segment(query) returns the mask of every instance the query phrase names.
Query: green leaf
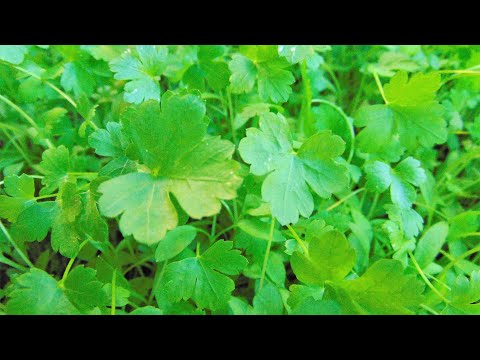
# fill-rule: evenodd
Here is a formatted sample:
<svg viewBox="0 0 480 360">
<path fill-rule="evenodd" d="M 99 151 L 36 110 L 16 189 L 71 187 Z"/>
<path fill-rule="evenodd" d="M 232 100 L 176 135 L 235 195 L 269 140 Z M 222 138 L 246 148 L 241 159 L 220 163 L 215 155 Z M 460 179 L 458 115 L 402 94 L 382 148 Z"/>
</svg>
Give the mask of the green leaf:
<svg viewBox="0 0 480 360">
<path fill-rule="evenodd" d="M 38 269 L 31 269 L 30 271 L 15 278 L 11 289 L 8 296 L 10 297 L 6 307 L 7 314 L 18 315 L 63 315 L 78 314 L 78 311 L 58 285 L 56 280 L 46 272 Z"/>
<path fill-rule="evenodd" d="M 419 234 L 419 233 L 423 228 L 423 219 L 414 209 L 408 208 L 402 208 L 396 205 L 385 205 L 386 210 L 390 220 L 391 220 L 399 225 L 403 231 L 406 238 L 408 239 L 412 239 Z"/>
<path fill-rule="evenodd" d="M 308 254 L 303 254 L 297 251 L 293 253 L 290 261 L 293 271 L 299 280 L 309 285 L 323 285 L 327 280 L 336 282 L 342 280 L 351 270 L 355 263 L 355 252 L 344 235 L 336 230 L 332 230 L 310 240 Z"/>
<path fill-rule="evenodd" d="M 465 315 L 480 314 L 480 306 L 477 301 L 480 301 L 480 271 L 475 271 L 470 274 L 470 279 L 463 275 L 459 275 L 456 279 L 451 291 L 450 298 L 451 302 L 442 312 L 442 314 L 453 315 Z"/>
<path fill-rule="evenodd" d="M 26 45 L 0 45 L 0 60 L 1 60 L 17 65 L 22 63 L 24 59 L 25 54 L 27 53 L 28 49 Z"/>
<path fill-rule="evenodd" d="M 51 236 L 51 242 L 53 250 L 61 253 L 63 256 L 71 258 L 78 254 L 80 242 L 80 235 L 77 230 L 77 217 L 80 215 L 82 207 L 80 196 L 76 192 L 77 188 L 75 183 L 69 182 L 65 182 L 60 186 L 60 190 L 57 199 L 59 206 L 59 211 L 54 221 Z"/>
<path fill-rule="evenodd" d="M 438 73 L 423 74 L 419 73 L 415 74 L 409 79 L 406 71 L 399 71 L 384 88 L 385 97 L 388 103 L 384 105 L 375 105 L 367 107 L 358 114 L 356 124 L 361 127 L 367 127 L 357 136 L 360 149 L 365 152 L 374 153 L 383 151 L 387 145 L 395 140 L 397 135 L 401 144 L 412 151 L 419 146 L 428 147 L 445 142 L 447 135 L 446 125 L 443 116 L 443 107 L 436 101 L 435 96 L 441 85 L 441 79 Z"/>
<path fill-rule="evenodd" d="M 122 128 L 121 124 L 113 122 L 108 122 L 105 129 L 99 129 L 92 133 L 89 137 L 89 145 L 95 149 L 95 153 L 102 156 L 116 157 L 120 157 L 125 155 L 125 151 L 128 145 L 127 140 L 121 130 Z"/>
<path fill-rule="evenodd" d="M 232 250 L 233 243 L 230 241 L 217 241 L 206 251 L 200 257 L 189 258 L 168 264 L 165 271 L 160 291 L 165 291 L 170 301 L 177 302 L 181 300 L 186 300 L 191 298 L 200 309 L 207 308 L 213 310 L 223 307 L 229 302 L 231 292 L 235 289 L 234 283 L 227 275 L 237 275 L 247 264 L 247 260 L 242 256 L 238 250 Z"/>
<path fill-rule="evenodd" d="M 183 226 L 180 226 L 168 232 L 165 236 L 159 243 L 156 249 L 155 254 L 155 258 L 157 262 L 161 262 L 172 258 L 181 253 L 194 239 L 196 235 L 197 231 L 195 227 L 187 225 Z"/>
<path fill-rule="evenodd" d="M 120 55 L 122 51 L 126 51 L 126 46 L 122 45 L 80 45 L 81 49 L 86 51 L 93 56 L 96 60 L 103 60 L 107 62 L 112 60 Z"/>
<path fill-rule="evenodd" d="M 240 93 L 250 92 L 254 87 L 257 75 L 257 69 L 252 61 L 245 57 L 241 55 L 237 54 L 232 59 L 229 64 L 229 68 L 232 74 L 230 77 L 230 85 L 233 93 L 239 94 Z"/>
<path fill-rule="evenodd" d="M 284 307 L 282 298 L 280 293 L 277 287 L 273 284 L 266 282 L 262 288 L 257 291 L 253 300 L 253 305 L 254 313 L 258 315 L 282 315 L 284 312 Z"/>
<path fill-rule="evenodd" d="M 248 219 L 242 219 L 237 223 L 238 228 L 250 235 L 256 238 L 261 239 L 268 241 L 270 237 L 270 224 L 254 218 L 250 218 Z M 275 242 L 284 242 L 285 238 L 282 234 L 278 229 L 274 229 L 272 241 Z"/>
<path fill-rule="evenodd" d="M 286 121 L 282 115 L 269 113 L 261 116 L 260 121 L 260 129 L 253 128 L 247 129 L 247 137 L 240 141 L 239 151 L 244 161 L 251 165 L 250 172 L 256 176 L 267 175 L 262 186 L 262 199 L 269 204 L 273 215 L 283 225 L 297 222 L 300 215 L 308 218 L 313 210 L 313 199 L 310 188 L 321 197 L 328 198 L 332 193 L 340 190 L 346 186 L 348 182 L 347 168 L 335 159 L 343 153 L 345 143 L 341 138 L 328 131 L 319 132 L 306 140 L 296 154 L 293 149 L 293 141 Z"/>
<path fill-rule="evenodd" d="M 319 286 L 309 286 L 297 284 L 292 284 L 289 289 L 290 291 L 290 295 L 287 301 L 288 305 L 293 309 L 306 299 L 311 297 L 315 300 L 321 300 L 323 296 L 324 291 L 323 287 Z"/>
<path fill-rule="evenodd" d="M 465 237 L 464 235 L 469 233 L 476 232 L 480 227 L 480 216 L 478 212 L 474 211 L 466 211 L 455 216 L 450 219 L 449 220 L 450 227 L 447 240 L 450 242 L 458 241 Z"/>
<path fill-rule="evenodd" d="M 258 66 L 258 88 L 259 94 L 263 101 L 271 101 L 275 103 L 282 103 L 287 101 L 292 91 L 291 86 L 295 81 L 295 79 L 290 71 L 286 70 L 281 66 L 275 63 L 265 63 Z"/>
<path fill-rule="evenodd" d="M 98 281 L 96 275 L 96 270 L 89 268 L 85 268 L 82 266 L 77 266 L 69 273 L 63 284 L 65 289 L 65 293 L 71 303 L 75 305 L 81 312 L 92 310 L 96 307 L 101 307 L 107 305 L 107 296 L 102 287 L 103 286 L 102 282 Z"/>
<path fill-rule="evenodd" d="M 424 269 L 435 260 L 436 257 L 439 253 L 447 237 L 449 228 L 448 223 L 444 222 L 438 222 L 429 228 L 423 235 L 418 242 L 417 246 L 414 253 L 415 258 L 420 267 Z"/>
<path fill-rule="evenodd" d="M 53 201 L 44 201 L 46 202 L 35 203 L 20 213 L 16 221 L 11 228 L 11 233 L 15 240 L 30 242 L 39 241 L 45 239 L 53 224 L 59 210 L 57 202 Z"/>
<path fill-rule="evenodd" d="M 213 90 L 220 91 L 226 88 L 229 83 L 230 71 L 227 64 L 224 62 L 216 62 L 211 61 L 204 63 L 202 63 L 202 67 L 205 72 L 206 80 L 208 84 Z"/>
<path fill-rule="evenodd" d="M 144 306 L 146 307 L 141 307 L 136 309 L 130 313 L 128 314 L 137 316 L 140 315 L 163 315 L 163 312 L 159 309 L 152 306 Z"/>
<path fill-rule="evenodd" d="M 293 315 L 341 315 L 341 308 L 339 304 L 335 301 L 331 300 L 316 300 L 312 297 L 307 297 L 294 308 L 290 314 Z"/>
<path fill-rule="evenodd" d="M 84 206 L 84 211 L 79 219 L 79 232 L 89 237 L 93 240 L 99 242 L 108 242 L 108 226 L 104 219 L 101 216 L 98 210 L 96 202 L 90 190 L 88 193 L 88 197 Z"/>
<path fill-rule="evenodd" d="M 122 214 L 119 223 L 120 229 L 124 236 L 133 235 L 137 241 L 147 244 L 153 244 L 159 242 L 164 236 L 168 229 L 174 229 L 178 223 L 177 213 L 169 197 L 168 190 L 168 181 L 161 179 L 157 179 L 146 173 L 132 173 L 114 178 L 101 184 L 98 190 L 102 195 L 99 201 L 100 210 L 103 215 L 109 217 L 116 217 Z"/>
<path fill-rule="evenodd" d="M 124 235 L 132 235 L 140 242 L 151 244 L 158 243 L 165 235 L 166 231 L 175 228 L 177 224 L 177 213 L 170 197 L 170 192 L 189 216 L 197 219 L 218 213 L 221 208 L 220 200 L 233 199 L 236 195 L 236 189 L 241 185 L 241 179 L 237 174 L 240 165 L 231 159 L 235 147 L 230 142 L 206 135 L 205 105 L 194 95 L 175 95 L 166 92 L 162 101 L 162 109 L 154 102 L 143 103 L 138 109 L 129 108 L 122 121 L 128 136 L 132 141 L 132 152 L 151 170 L 151 174 L 145 173 L 132 173 L 109 180 L 100 185 L 99 192 L 103 194 L 98 203 L 103 216 L 114 217 L 123 214 L 120 220 L 120 227 Z"/>
<path fill-rule="evenodd" d="M 413 186 L 418 186 L 426 181 L 426 175 L 424 170 L 420 166 L 420 162 L 412 157 L 409 157 L 399 163 L 393 170 L 388 164 L 378 161 L 365 164 L 365 170 L 367 177 L 367 181 L 366 186 L 368 190 L 381 193 L 390 187 L 390 194 L 392 202 L 401 208 L 410 208 L 416 197 L 416 192 Z"/>
<path fill-rule="evenodd" d="M 5 178 L 4 182 L 5 192 L 10 196 L 0 195 L 0 217 L 5 218 L 11 222 L 15 222 L 21 212 L 34 204 L 34 194 L 35 190 L 34 183 L 34 179 L 24 173 L 20 176 L 14 175 L 10 175 Z"/>
<path fill-rule="evenodd" d="M 51 193 L 58 188 L 60 184 L 64 181 L 67 176 L 67 172 L 72 170 L 72 165 L 69 150 L 63 145 L 56 148 L 45 150 L 42 155 L 42 160 L 40 164 L 41 172 L 45 175 L 41 183 L 46 187 L 39 192 L 42 195 Z"/>
<path fill-rule="evenodd" d="M 281 103 L 286 102 L 292 92 L 291 85 L 295 82 L 295 78 L 290 71 L 285 69 L 290 63 L 278 57 L 277 51 L 275 46 L 245 46 L 242 51 L 246 56 L 235 54 L 229 64 L 229 68 L 232 74 L 230 77 L 230 85 L 233 93 L 239 93 L 250 92 L 254 87 L 256 80 L 258 83 L 258 92 L 262 101 L 271 101 L 275 103 Z"/>
<path fill-rule="evenodd" d="M 130 303 L 129 302 L 129 297 L 131 296 L 131 292 L 127 289 L 121 286 L 116 285 L 115 290 L 115 296 L 116 294 L 115 303 L 115 307 L 121 307 L 125 306 Z M 108 304 L 112 304 L 112 283 L 108 283 L 104 285 L 102 289 L 106 293 L 107 297 L 107 302 Z"/>
<path fill-rule="evenodd" d="M 110 69 L 115 73 L 114 78 L 121 80 L 130 80 L 126 84 L 124 98 L 127 102 L 138 104 L 151 99 L 160 101 L 160 87 L 156 78 L 162 74 L 166 67 L 166 63 L 168 52 L 167 47 L 154 45 L 140 45 L 136 47 L 136 54 L 129 51 L 125 52 L 122 56 L 110 61 Z"/>
<path fill-rule="evenodd" d="M 61 78 L 61 84 L 64 89 L 68 91 L 72 91 L 75 95 L 75 96 L 79 96 L 83 94 L 90 95 L 94 92 L 96 85 L 95 78 L 91 75 L 86 63 L 79 62 L 75 61 L 70 63 L 65 64 L 63 72 Z"/>
<path fill-rule="evenodd" d="M 325 299 L 333 299 L 339 302 L 342 307 L 342 313 L 365 314 L 413 314 L 415 309 L 420 305 L 423 299 L 422 294 L 425 285 L 420 281 L 416 279 L 414 275 L 404 275 L 403 272 L 402 262 L 395 260 L 381 259 L 368 268 L 366 272 L 359 278 L 354 280 L 344 280 L 337 284 L 329 283 L 327 287 L 328 294 Z"/>
<path fill-rule="evenodd" d="M 315 55 L 315 51 L 323 52 L 332 49 L 327 45 L 280 45 L 278 47 L 278 54 L 286 58 L 290 64 L 296 64 L 302 62 L 303 60 L 307 60 L 311 58 Z"/>
</svg>

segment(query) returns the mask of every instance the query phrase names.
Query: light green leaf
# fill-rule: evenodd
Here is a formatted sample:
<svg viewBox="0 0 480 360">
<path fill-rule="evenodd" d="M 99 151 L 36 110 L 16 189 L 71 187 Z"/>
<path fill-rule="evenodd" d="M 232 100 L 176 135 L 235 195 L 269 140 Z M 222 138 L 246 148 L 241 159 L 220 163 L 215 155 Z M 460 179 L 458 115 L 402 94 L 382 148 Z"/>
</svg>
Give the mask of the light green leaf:
<svg viewBox="0 0 480 360">
<path fill-rule="evenodd" d="M 122 56 L 110 61 L 110 69 L 115 73 L 114 78 L 121 80 L 130 80 L 125 86 L 125 92 L 124 97 L 127 102 L 138 104 L 151 99 L 160 101 L 160 87 L 156 77 L 160 76 L 166 68 L 168 51 L 167 47 L 154 45 L 140 45 L 136 47 L 136 54 L 129 51 L 125 52 Z"/>
<path fill-rule="evenodd" d="M 96 273 L 94 269 L 77 266 L 69 273 L 63 284 L 65 293 L 71 303 L 75 305 L 82 312 L 93 310 L 96 306 L 101 307 L 107 305 L 107 296 L 105 292 L 102 288 L 103 284 L 97 280 Z"/>
<path fill-rule="evenodd" d="M 232 59 L 229 64 L 229 68 L 232 74 L 230 77 L 230 85 L 233 93 L 240 93 L 249 92 L 253 89 L 257 75 L 257 69 L 252 61 L 246 57 L 236 54 Z"/>
<path fill-rule="evenodd" d="M 365 314 L 413 314 L 415 309 L 417 309 L 423 300 L 422 293 L 424 289 L 424 284 L 415 278 L 415 275 L 404 275 L 401 262 L 396 260 L 381 259 L 368 268 L 367 270 L 361 277 L 354 280 L 344 280 L 337 284 L 329 283 L 327 287 L 328 296 L 325 299 L 333 299 L 338 301 L 342 306 L 342 313 Z"/>
<path fill-rule="evenodd" d="M 34 179 L 23 173 L 21 176 L 14 175 L 10 175 L 5 178 L 4 183 L 5 193 L 10 196 L 0 195 L 0 217 L 5 218 L 11 222 L 15 222 L 22 211 L 33 205 L 35 201 L 33 199 L 35 195 Z"/>
<path fill-rule="evenodd" d="M 321 237 L 316 237 L 310 240 L 308 254 L 303 254 L 299 252 L 294 252 L 290 260 L 293 271 L 299 280 L 309 285 L 323 285 L 327 280 L 332 281 L 340 281 L 350 272 L 355 263 L 355 252 L 344 235 L 336 230 L 332 230 L 323 234 Z"/>
<path fill-rule="evenodd" d="M 79 96 L 83 94 L 90 95 L 94 92 L 96 85 L 95 77 L 91 74 L 89 69 L 86 64 L 79 61 L 76 61 L 65 64 L 63 72 L 61 78 L 61 84 L 63 88 L 67 91 L 71 91 L 76 95 L 74 96 Z"/>
<path fill-rule="evenodd" d="M 230 298 L 231 293 L 235 287 L 234 283 L 227 275 L 237 275 L 247 264 L 247 260 L 242 256 L 238 250 L 232 250 L 233 243 L 229 241 L 217 241 L 199 257 L 188 258 L 177 262 L 169 263 L 165 271 L 160 291 L 165 291 L 168 298 L 172 301 L 177 302 L 182 299 L 186 300 L 190 298 L 196 303 L 199 308 L 207 308 L 214 310 L 221 308 L 227 304 Z"/>
<path fill-rule="evenodd" d="M 282 315 L 284 312 L 284 307 L 282 298 L 280 293 L 277 287 L 267 281 L 262 288 L 257 291 L 253 300 L 253 305 L 254 313 L 258 315 Z"/>
<path fill-rule="evenodd" d="M 305 141 L 297 153 L 293 152 L 293 141 L 285 119 L 282 115 L 269 113 L 261 116 L 260 121 L 260 129 L 254 128 L 247 129 L 247 137 L 241 140 L 239 147 L 239 151 L 244 161 L 251 165 L 250 172 L 258 176 L 267 175 L 262 186 L 262 199 L 269 204 L 273 215 L 283 225 L 297 222 L 300 215 L 308 218 L 313 210 L 313 198 L 310 192 L 310 188 L 321 197 L 326 198 L 330 197 L 331 193 L 340 190 L 348 184 L 347 168 L 335 159 L 344 152 L 344 143 L 342 139 L 328 131 L 324 131 L 316 134 Z"/>
<path fill-rule="evenodd" d="M 414 253 L 415 258 L 420 267 L 424 269 L 435 260 L 436 257 L 439 253 L 442 247 L 445 242 L 449 230 L 448 223 L 444 222 L 438 222 L 429 228 L 422 236 L 418 242 L 417 246 Z"/>
<path fill-rule="evenodd" d="M 58 285 L 56 280 L 47 273 L 38 269 L 31 269 L 30 271 L 15 278 L 12 287 L 8 295 L 10 298 L 7 303 L 6 310 L 7 314 L 18 315 L 65 315 L 78 314 L 78 311 Z"/>
<path fill-rule="evenodd" d="M 363 108 L 357 116 L 356 126 L 365 127 L 358 136 L 359 147 L 363 152 L 373 153 L 382 152 L 394 142 L 397 135 L 401 144 L 411 151 L 415 150 L 418 146 L 428 147 L 445 142 L 447 135 L 446 125 L 443 116 L 443 107 L 435 99 L 435 95 L 441 84 L 440 74 L 436 73 L 425 74 L 417 73 L 409 79 L 406 72 L 400 70 L 383 89 L 388 103 L 384 105 L 374 105 Z"/>
<path fill-rule="evenodd" d="M 174 257 L 180 253 L 192 242 L 196 235 L 197 231 L 195 227 L 187 225 L 176 228 L 168 232 L 164 238 L 160 241 L 156 249 L 155 258 L 157 262 L 161 262 L 170 259 Z"/>
<path fill-rule="evenodd" d="M 44 201 L 46 202 L 35 203 L 20 213 L 16 221 L 11 228 L 11 233 L 14 239 L 27 242 L 40 241 L 46 237 L 51 228 L 59 210 L 57 202 L 53 201 Z"/>
<path fill-rule="evenodd" d="M 221 208 L 220 200 L 227 200 L 236 197 L 236 189 L 241 185 L 241 179 L 237 174 L 240 165 L 231 159 L 235 147 L 230 142 L 206 135 L 205 107 L 199 98 L 191 94 L 177 95 L 166 93 L 162 99 L 162 109 L 154 101 L 144 103 L 137 109 L 129 108 L 122 120 L 127 137 L 132 140 L 131 153 L 150 169 L 151 173 L 132 173 L 109 180 L 101 184 L 98 190 L 102 195 L 99 201 L 100 210 L 104 216 L 115 217 L 123 213 L 120 222 L 120 228 L 124 235 L 132 235 L 140 242 L 151 244 L 158 243 L 165 235 L 166 231 L 176 227 L 178 215 L 170 199 L 170 192 L 189 216 L 197 219 L 218 213 Z"/>
<path fill-rule="evenodd" d="M 0 60 L 1 60 L 17 65 L 22 63 L 24 59 L 25 54 L 27 53 L 28 49 L 26 45 L 0 45 Z"/>
</svg>

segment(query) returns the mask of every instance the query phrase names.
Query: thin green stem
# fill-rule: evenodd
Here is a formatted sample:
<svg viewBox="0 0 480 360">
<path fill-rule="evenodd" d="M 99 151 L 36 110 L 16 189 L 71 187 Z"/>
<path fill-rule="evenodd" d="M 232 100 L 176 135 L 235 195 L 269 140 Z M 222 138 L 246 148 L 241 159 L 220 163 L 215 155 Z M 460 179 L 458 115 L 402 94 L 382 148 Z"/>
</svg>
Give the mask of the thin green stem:
<svg viewBox="0 0 480 360">
<path fill-rule="evenodd" d="M 439 70 L 441 71 L 437 71 L 437 73 L 446 74 L 466 74 L 480 76 L 480 71 L 468 70 Z"/>
<path fill-rule="evenodd" d="M 196 228 L 197 231 L 205 235 L 209 238 L 210 238 L 210 233 L 209 233 L 203 229 L 199 228 Z"/>
<path fill-rule="evenodd" d="M 477 245 L 477 246 L 467 251 L 461 255 L 455 258 L 453 261 L 449 258 L 451 262 L 447 264 L 442 271 L 438 276 L 438 278 L 442 278 L 457 262 L 475 253 L 480 251 L 480 245 Z"/>
<path fill-rule="evenodd" d="M 298 130 L 300 134 L 305 134 L 305 119 L 310 120 L 311 114 L 311 108 L 313 93 L 312 95 L 311 84 L 310 79 L 307 72 L 307 67 L 306 60 L 303 60 L 300 65 L 301 75 L 303 86 L 303 101 L 300 115 L 299 128 Z"/>
<path fill-rule="evenodd" d="M 349 113 L 352 114 L 355 112 L 359 102 L 362 94 L 363 94 L 363 90 L 365 83 L 366 78 L 365 73 L 362 73 L 361 78 L 360 84 L 355 96 L 353 100 L 350 104 L 349 109 Z"/>
<path fill-rule="evenodd" d="M 329 101 L 321 99 L 313 99 L 310 103 L 324 104 L 329 106 L 336 110 L 341 116 L 346 124 L 349 130 L 351 139 L 350 143 L 350 147 L 349 154 L 347 161 L 349 163 L 351 162 L 354 154 L 355 140 L 355 134 L 353 126 L 350 122 L 347 115 L 345 113 L 340 107 Z"/>
<path fill-rule="evenodd" d="M 304 242 L 298 235 L 291 225 L 286 225 L 290 232 L 294 238 L 296 240 L 303 250 L 306 256 L 307 255 L 308 257 L 308 249 L 305 244 Z"/>
<path fill-rule="evenodd" d="M 56 197 L 60 194 L 57 193 L 52 194 L 39 196 L 33 198 L 34 200 L 38 200 L 47 198 Z"/>
<path fill-rule="evenodd" d="M 451 302 L 447 299 L 446 299 L 444 295 L 438 291 L 428 279 L 425 275 L 423 271 L 417 262 L 414 256 L 410 250 L 407 250 L 409 256 L 417 271 L 420 275 L 429 288 L 445 303 L 448 304 Z"/>
<path fill-rule="evenodd" d="M 480 232 L 471 232 L 469 233 L 465 233 L 459 236 L 463 238 L 464 237 L 476 236 L 480 236 Z"/>
<path fill-rule="evenodd" d="M 238 212 L 237 201 L 235 197 L 232 201 L 233 201 L 233 210 L 234 218 L 233 222 L 236 223 L 237 223 L 238 217 L 239 217 Z"/>
<path fill-rule="evenodd" d="M 33 119 L 22 109 L 14 103 L 2 95 L 0 95 L 0 100 L 4 101 L 7 104 L 15 110 L 33 127 L 38 131 L 40 130 L 39 127 Z M 45 139 L 45 142 L 48 148 L 54 148 L 54 146 L 49 139 Z"/>
<path fill-rule="evenodd" d="M 224 206 L 226 210 L 229 215 L 230 219 L 232 222 L 233 224 L 235 221 L 235 219 L 233 214 L 231 210 L 229 205 L 225 202 L 227 201 L 221 200 L 222 205 Z"/>
<path fill-rule="evenodd" d="M 160 284 L 168 264 L 168 260 L 164 261 L 164 262 L 161 270 L 159 274 L 157 269 L 154 280 L 151 293 L 150 293 L 148 301 L 148 304 L 152 304 L 151 303 L 159 285 Z"/>
<path fill-rule="evenodd" d="M 230 226 L 222 230 L 222 231 L 215 235 L 214 240 L 218 239 L 220 237 L 229 231 L 236 228 L 237 226 L 238 225 L 234 224 Z"/>
<path fill-rule="evenodd" d="M 212 104 L 207 104 L 207 106 L 216 111 L 221 115 L 225 117 L 228 115 L 220 108 Z"/>
<path fill-rule="evenodd" d="M 10 266 L 22 272 L 27 272 L 28 270 L 28 269 L 13 261 L 0 254 L 0 263 Z"/>
<path fill-rule="evenodd" d="M 215 235 L 217 222 L 217 215 L 214 215 L 212 221 L 211 229 L 210 240 L 213 241 L 211 240 L 215 239 Z"/>
<path fill-rule="evenodd" d="M 275 227 L 275 219 L 272 215 L 272 219 L 270 227 L 269 238 L 268 240 L 266 252 L 264 258 L 261 275 L 260 282 L 260 289 L 262 289 L 266 272 L 271 246 L 273 240 L 273 236 Z"/>
<path fill-rule="evenodd" d="M 446 215 L 439 211 L 434 208 L 422 203 L 416 202 L 414 202 L 414 205 L 422 207 L 434 212 L 443 218 L 448 220 L 448 217 Z"/>
<path fill-rule="evenodd" d="M 227 88 L 227 97 L 228 109 L 230 124 L 231 125 L 232 137 L 233 142 L 237 147 L 237 137 L 235 128 L 234 117 L 233 106 L 232 101 L 231 92 L 229 88 Z"/>
<path fill-rule="evenodd" d="M 13 145 L 22 156 L 30 167 L 34 166 L 33 165 L 33 163 L 30 158 L 20 145 L 17 142 L 14 137 L 13 137 L 6 131 L 7 130 L 2 128 L 2 130 L 7 137 Z"/>
<path fill-rule="evenodd" d="M 207 100 L 209 99 L 213 99 L 221 101 L 223 103 L 224 103 L 224 99 L 220 96 L 212 93 L 202 93 L 202 98 Z"/>
<path fill-rule="evenodd" d="M 336 90 L 336 91 L 339 95 L 340 98 L 341 92 L 341 87 L 337 77 L 334 72 L 328 64 L 324 63 L 323 66 L 324 68 L 328 73 L 332 79 L 334 83 Z"/>
<path fill-rule="evenodd" d="M 326 209 L 327 212 L 332 210 L 340 205 L 344 202 L 346 201 L 357 194 L 365 190 L 365 188 L 360 188 L 350 193 L 350 194 L 339 200 L 335 203 L 330 206 Z"/>
<path fill-rule="evenodd" d="M 379 193 L 375 193 L 373 201 L 369 209 L 369 211 L 367 217 L 369 219 L 371 218 L 376 208 L 379 197 Z"/>
<path fill-rule="evenodd" d="M 211 224 L 211 220 L 207 219 L 205 220 L 199 220 L 188 223 L 188 225 L 195 226 L 205 225 L 209 225 Z"/>
<path fill-rule="evenodd" d="M 39 130 L 39 128 L 35 121 L 22 109 L 11 101 L 2 95 L 0 95 L 0 100 L 4 101 L 7 104 L 15 110 L 33 127 L 38 130 Z"/>
<path fill-rule="evenodd" d="M 123 275 L 125 275 L 133 269 L 144 264 L 152 259 L 152 255 L 148 255 L 150 256 L 141 259 L 136 262 L 127 268 L 123 273 Z"/>
<path fill-rule="evenodd" d="M 11 244 L 25 263 L 31 268 L 32 268 L 36 267 L 33 264 L 18 246 L 4 226 L 1 220 L 0 221 L 0 229 Z"/>
<path fill-rule="evenodd" d="M 96 172 L 67 172 L 67 175 L 69 175 L 77 177 L 85 177 L 98 176 L 98 173 Z"/>
<path fill-rule="evenodd" d="M 200 243 L 201 242 L 197 241 L 196 248 L 196 256 L 197 258 L 200 257 Z"/>
<path fill-rule="evenodd" d="M 9 130 L 13 132 L 23 132 L 21 128 L 14 126 L 10 124 L 4 124 L 0 123 L 0 128 Z"/>
<path fill-rule="evenodd" d="M 438 315 L 440 314 L 428 306 L 424 304 L 420 304 L 421 307 L 427 311 L 434 315 Z"/>
<path fill-rule="evenodd" d="M 61 280 L 60 279 L 59 286 L 62 287 L 65 281 L 68 276 L 71 269 L 78 255 L 82 249 L 89 241 L 88 238 L 81 243 L 77 252 L 75 256 L 70 259 L 65 270 Z"/>
<path fill-rule="evenodd" d="M 16 69 L 27 74 L 44 83 L 55 91 L 64 98 L 75 108 L 77 108 L 77 104 L 73 101 L 73 99 L 61 90 L 59 88 L 48 81 L 33 73 L 23 68 L 18 66 L 14 66 Z"/>
<path fill-rule="evenodd" d="M 388 104 L 388 102 L 385 96 L 384 92 L 383 87 L 379 78 L 378 74 L 374 71 L 373 74 L 376 84 L 385 104 Z"/>
<path fill-rule="evenodd" d="M 113 270 L 112 279 L 112 283 L 111 281 L 112 287 L 112 292 L 111 309 L 111 315 L 115 315 L 116 311 L 116 269 Z"/>
</svg>

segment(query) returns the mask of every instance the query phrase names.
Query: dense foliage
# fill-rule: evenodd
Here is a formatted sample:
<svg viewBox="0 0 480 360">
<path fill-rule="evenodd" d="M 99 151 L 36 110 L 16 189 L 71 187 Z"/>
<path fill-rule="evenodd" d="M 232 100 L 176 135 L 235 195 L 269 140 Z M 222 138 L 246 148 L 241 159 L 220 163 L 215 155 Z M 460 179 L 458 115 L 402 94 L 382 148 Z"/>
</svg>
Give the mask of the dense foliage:
<svg viewBox="0 0 480 360">
<path fill-rule="evenodd" d="M 0 46 L 0 314 L 475 314 L 480 313 L 480 46 L 103 46 L 104 45 Z"/>
</svg>

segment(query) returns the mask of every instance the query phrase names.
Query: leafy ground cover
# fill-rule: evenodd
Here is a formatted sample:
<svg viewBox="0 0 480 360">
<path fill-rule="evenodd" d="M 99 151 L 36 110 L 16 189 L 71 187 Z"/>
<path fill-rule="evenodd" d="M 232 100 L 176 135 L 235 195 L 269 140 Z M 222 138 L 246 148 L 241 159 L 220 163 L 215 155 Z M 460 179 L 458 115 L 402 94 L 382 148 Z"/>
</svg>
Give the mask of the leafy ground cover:
<svg viewBox="0 0 480 360">
<path fill-rule="evenodd" d="M 480 314 L 480 76 L 480 46 L 317 46 L 295 45 L 265 46 L 175 46 L 34 45 L 0 47 L 0 314 L 132 314 L 136 315 L 207 314 Z"/>
</svg>

